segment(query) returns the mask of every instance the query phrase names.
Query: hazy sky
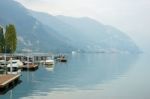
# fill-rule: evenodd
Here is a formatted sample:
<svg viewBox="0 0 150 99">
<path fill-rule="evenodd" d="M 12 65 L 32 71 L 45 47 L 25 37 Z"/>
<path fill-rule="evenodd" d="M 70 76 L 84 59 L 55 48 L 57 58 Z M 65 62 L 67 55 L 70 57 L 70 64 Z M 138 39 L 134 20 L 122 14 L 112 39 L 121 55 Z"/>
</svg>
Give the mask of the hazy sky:
<svg viewBox="0 0 150 99">
<path fill-rule="evenodd" d="M 146 49 L 150 48 L 149 46 L 150 38 L 150 0 L 16 0 L 18 1 L 25 5 L 28 8 L 34 10 L 46 12 L 53 15 L 62 15 L 79 17 L 86 16 L 90 17 L 99 21 L 103 23 L 103 24 L 110 25 L 114 26 L 121 30 L 125 32 L 140 46 L 145 49 Z"/>
</svg>

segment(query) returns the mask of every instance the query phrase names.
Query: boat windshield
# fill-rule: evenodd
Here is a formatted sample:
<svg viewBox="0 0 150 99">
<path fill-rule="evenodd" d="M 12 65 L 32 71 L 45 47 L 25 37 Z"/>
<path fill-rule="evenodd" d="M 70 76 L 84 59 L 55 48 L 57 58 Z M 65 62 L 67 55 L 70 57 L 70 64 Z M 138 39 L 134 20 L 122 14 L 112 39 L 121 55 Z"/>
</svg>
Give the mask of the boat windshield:
<svg viewBox="0 0 150 99">
<path fill-rule="evenodd" d="M 12 62 L 14 64 L 18 62 Z"/>
<path fill-rule="evenodd" d="M 16 67 L 12 67 L 12 72 L 17 72 L 18 70 L 18 68 Z M 7 71 L 10 72 L 11 70 L 10 66 L 9 68 L 8 66 Z"/>
</svg>

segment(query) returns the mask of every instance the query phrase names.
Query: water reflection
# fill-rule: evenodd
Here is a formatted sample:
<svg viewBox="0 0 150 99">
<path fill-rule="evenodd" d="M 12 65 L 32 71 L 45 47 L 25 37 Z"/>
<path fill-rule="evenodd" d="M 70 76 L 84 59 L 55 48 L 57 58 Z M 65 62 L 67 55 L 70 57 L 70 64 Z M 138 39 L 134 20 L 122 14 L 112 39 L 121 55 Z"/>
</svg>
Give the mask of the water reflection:
<svg viewBox="0 0 150 99">
<path fill-rule="evenodd" d="M 25 99 L 32 99 L 32 96 L 45 96 L 50 93 L 64 90 L 64 91 L 83 90 L 94 90 L 97 85 L 106 83 L 110 81 L 118 78 L 123 76 L 131 68 L 136 61 L 138 57 L 137 55 L 121 54 L 76 54 L 72 56 L 70 54 L 68 57 L 69 59 L 67 63 L 58 63 L 51 67 L 40 66 L 39 70 L 35 71 L 37 72 L 33 72 L 27 71 L 29 72 L 23 72 L 22 75 L 21 80 L 23 81 L 20 85 L 13 89 L 13 95 L 10 96 L 11 91 L 6 94 L 2 96 L 1 95 L 2 99 L 19 99 L 25 97 Z"/>
<path fill-rule="evenodd" d="M 56 65 L 44 65 L 45 69 L 50 72 L 54 71 L 54 66 Z"/>
</svg>

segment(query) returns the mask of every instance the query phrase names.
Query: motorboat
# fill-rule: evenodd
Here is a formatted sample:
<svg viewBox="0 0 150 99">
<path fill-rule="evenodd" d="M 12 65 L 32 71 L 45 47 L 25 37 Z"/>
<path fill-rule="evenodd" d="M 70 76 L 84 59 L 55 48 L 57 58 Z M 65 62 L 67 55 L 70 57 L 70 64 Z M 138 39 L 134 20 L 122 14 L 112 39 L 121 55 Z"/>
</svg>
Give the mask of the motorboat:
<svg viewBox="0 0 150 99">
<path fill-rule="evenodd" d="M 3 60 L 0 60 L 0 67 L 3 67 L 7 65 L 7 61 Z"/>
<path fill-rule="evenodd" d="M 37 70 L 38 69 L 38 65 L 33 63 L 34 62 L 30 62 L 26 61 L 24 63 L 23 61 L 23 66 L 21 66 L 21 69 L 24 70 L 32 70 L 30 71 L 34 70 Z"/>
<path fill-rule="evenodd" d="M 23 66 L 23 64 L 20 60 L 9 60 L 8 62 L 10 63 L 12 61 L 12 63 L 14 63 L 18 64 L 19 67 Z"/>
<path fill-rule="evenodd" d="M 54 60 L 50 59 L 46 59 L 48 60 L 45 60 L 45 65 L 54 65 Z"/>
<path fill-rule="evenodd" d="M 7 66 L 7 73 L 10 74 L 20 74 L 21 73 L 21 69 L 20 69 L 18 64 L 16 63 L 18 62 L 11 62 L 13 63 L 9 63 Z"/>
<path fill-rule="evenodd" d="M 66 56 L 64 55 L 57 55 L 59 56 L 55 56 L 54 59 L 59 62 L 67 62 Z"/>
</svg>

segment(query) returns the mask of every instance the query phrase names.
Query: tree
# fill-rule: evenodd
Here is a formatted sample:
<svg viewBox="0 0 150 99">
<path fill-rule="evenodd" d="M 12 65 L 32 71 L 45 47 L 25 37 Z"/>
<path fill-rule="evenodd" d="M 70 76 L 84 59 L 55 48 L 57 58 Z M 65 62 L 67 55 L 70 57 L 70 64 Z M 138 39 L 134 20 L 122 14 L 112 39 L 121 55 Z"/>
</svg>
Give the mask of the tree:
<svg viewBox="0 0 150 99">
<path fill-rule="evenodd" d="M 5 42 L 3 29 L 4 28 L 0 27 L 0 53 L 3 53 L 4 51 Z"/>
<path fill-rule="evenodd" d="M 12 24 L 8 24 L 10 25 L 6 26 L 5 39 L 5 40 L 6 53 L 14 53 L 16 51 L 17 45 L 17 39 L 15 26 Z"/>
</svg>

